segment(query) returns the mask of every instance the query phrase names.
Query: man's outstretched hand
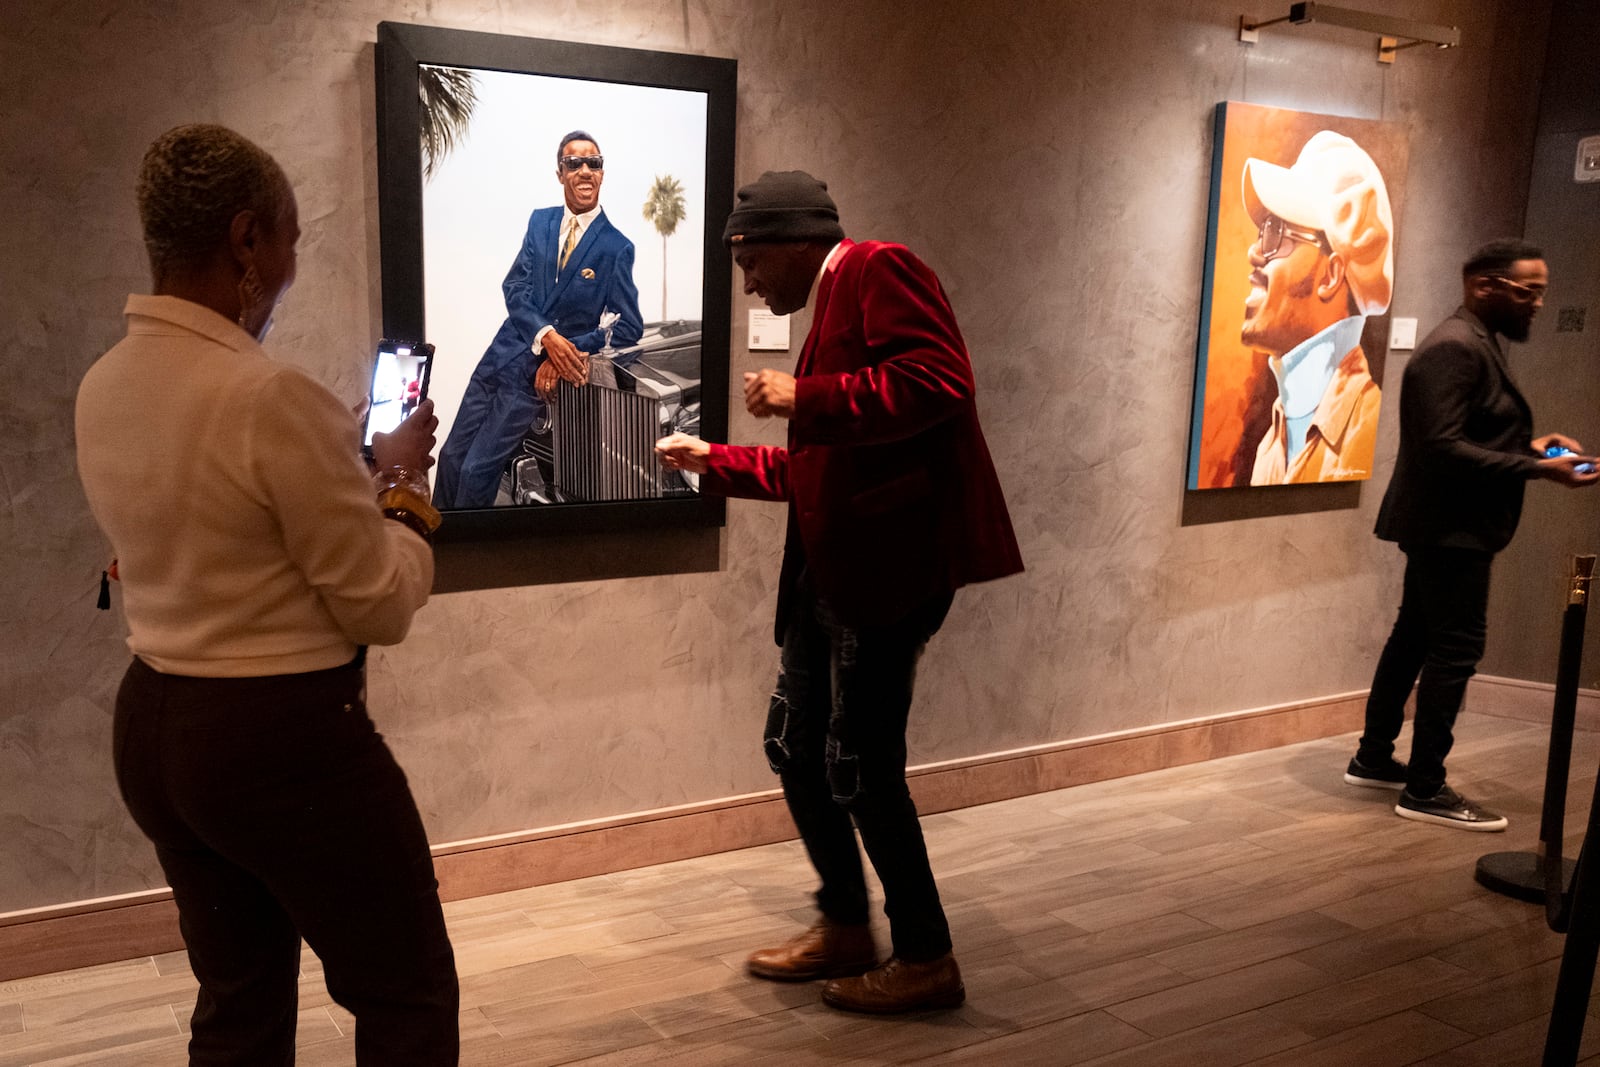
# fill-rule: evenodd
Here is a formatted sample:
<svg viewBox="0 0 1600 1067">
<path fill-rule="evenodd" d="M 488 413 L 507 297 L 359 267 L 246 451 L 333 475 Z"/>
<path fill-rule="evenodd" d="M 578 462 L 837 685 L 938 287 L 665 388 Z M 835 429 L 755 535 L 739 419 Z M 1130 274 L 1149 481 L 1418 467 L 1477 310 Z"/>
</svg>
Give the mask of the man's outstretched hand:
<svg viewBox="0 0 1600 1067">
<path fill-rule="evenodd" d="M 702 475 L 707 471 L 710 451 L 709 443 L 692 435 L 677 432 L 656 442 L 655 452 L 663 467 Z"/>
</svg>

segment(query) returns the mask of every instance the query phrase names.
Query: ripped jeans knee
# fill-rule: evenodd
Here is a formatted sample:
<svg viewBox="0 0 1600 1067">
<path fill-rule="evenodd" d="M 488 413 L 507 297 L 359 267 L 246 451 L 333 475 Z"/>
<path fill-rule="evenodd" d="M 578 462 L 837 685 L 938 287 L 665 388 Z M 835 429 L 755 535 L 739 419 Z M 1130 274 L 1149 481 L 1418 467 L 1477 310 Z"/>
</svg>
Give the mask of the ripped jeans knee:
<svg viewBox="0 0 1600 1067">
<path fill-rule="evenodd" d="M 764 734 L 763 747 L 768 764 L 773 772 L 782 775 L 790 766 L 794 757 L 794 753 L 790 731 L 796 717 L 791 714 L 791 708 L 781 678 L 779 686 L 770 699 L 767 721 Z"/>
<path fill-rule="evenodd" d="M 833 800 L 848 809 L 862 798 L 862 780 L 860 757 L 853 751 L 847 750 L 836 737 L 829 737 L 826 744 L 826 766 L 828 782 Z"/>
<path fill-rule="evenodd" d="M 781 776 L 797 770 L 804 774 L 803 767 L 816 755 L 815 738 L 809 743 L 801 732 L 806 728 L 798 709 L 793 707 L 781 683 L 771 697 L 763 743 L 764 754 L 772 771 Z M 848 807 L 862 798 L 861 762 L 857 753 L 831 732 L 823 742 L 822 750 L 824 769 L 832 799 L 840 805 Z"/>
</svg>

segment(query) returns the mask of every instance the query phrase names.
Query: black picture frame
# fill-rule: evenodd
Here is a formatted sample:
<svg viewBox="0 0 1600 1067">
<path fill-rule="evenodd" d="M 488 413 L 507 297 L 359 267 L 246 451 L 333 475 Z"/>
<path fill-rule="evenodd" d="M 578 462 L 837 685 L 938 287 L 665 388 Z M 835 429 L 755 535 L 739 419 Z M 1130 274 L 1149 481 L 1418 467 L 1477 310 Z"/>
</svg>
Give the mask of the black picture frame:
<svg viewBox="0 0 1600 1067">
<path fill-rule="evenodd" d="M 423 148 L 420 133 L 419 70 L 427 65 L 585 81 L 599 84 L 685 90 L 705 94 L 704 199 L 696 204 L 702 224 L 700 395 L 699 435 L 714 442 L 727 440 L 732 261 L 721 241 L 721 224 L 732 204 L 737 65 L 735 60 L 386 22 L 378 24 L 375 58 L 382 319 L 384 337 L 430 341 L 425 313 Z M 441 542 L 495 540 L 549 534 L 723 526 L 726 508 L 721 497 L 695 494 L 647 499 L 577 501 L 447 510 L 437 537 Z M 477 360 L 479 353 L 453 356 Z"/>
</svg>

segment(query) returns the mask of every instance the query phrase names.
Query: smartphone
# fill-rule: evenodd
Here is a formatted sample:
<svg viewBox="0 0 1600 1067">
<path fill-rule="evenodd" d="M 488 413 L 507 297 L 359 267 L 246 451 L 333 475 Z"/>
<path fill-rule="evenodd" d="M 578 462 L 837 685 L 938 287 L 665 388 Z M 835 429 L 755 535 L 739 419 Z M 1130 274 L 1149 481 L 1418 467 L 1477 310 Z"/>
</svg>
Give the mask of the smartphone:
<svg viewBox="0 0 1600 1067">
<path fill-rule="evenodd" d="M 1558 445 L 1551 445 L 1545 449 L 1545 455 L 1552 458 L 1572 454 L 1572 450 Z M 1574 465 L 1573 470 L 1578 473 L 1592 473 L 1596 468 L 1596 464 L 1588 462 L 1584 462 Z"/>
<path fill-rule="evenodd" d="M 386 339 L 378 343 L 371 379 L 363 438 L 365 446 L 371 444 L 375 433 L 392 431 L 427 397 L 434 345 Z"/>
</svg>

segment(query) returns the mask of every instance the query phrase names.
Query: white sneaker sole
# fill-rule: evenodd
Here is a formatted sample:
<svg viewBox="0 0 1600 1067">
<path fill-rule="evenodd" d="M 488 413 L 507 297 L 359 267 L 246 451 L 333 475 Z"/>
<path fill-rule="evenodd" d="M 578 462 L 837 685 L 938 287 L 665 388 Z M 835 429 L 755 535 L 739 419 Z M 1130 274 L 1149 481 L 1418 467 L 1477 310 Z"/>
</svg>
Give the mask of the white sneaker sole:
<svg viewBox="0 0 1600 1067">
<path fill-rule="evenodd" d="M 1346 772 L 1344 776 L 1344 781 L 1349 784 L 1361 787 L 1388 790 L 1398 792 L 1405 788 L 1405 782 L 1391 782 L 1362 777 Z"/>
<path fill-rule="evenodd" d="M 1461 830 L 1477 832 L 1500 832 L 1508 828 L 1508 821 L 1504 816 L 1494 820 L 1471 822 L 1403 807 L 1397 804 L 1394 810 L 1400 817 L 1416 821 L 1441 825 Z"/>
</svg>

